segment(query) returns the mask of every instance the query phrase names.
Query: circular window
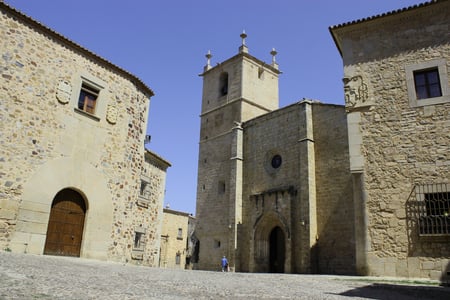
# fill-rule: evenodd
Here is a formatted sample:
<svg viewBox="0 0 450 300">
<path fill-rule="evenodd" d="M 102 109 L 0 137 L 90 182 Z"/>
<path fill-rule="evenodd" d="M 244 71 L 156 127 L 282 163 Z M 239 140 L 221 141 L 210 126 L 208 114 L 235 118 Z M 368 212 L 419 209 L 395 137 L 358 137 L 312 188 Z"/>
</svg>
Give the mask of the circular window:
<svg viewBox="0 0 450 300">
<path fill-rule="evenodd" d="M 280 167 L 282 163 L 282 159 L 280 155 L 279 156 L 278 154 L 273 156 L 271 162 L 271 166 L 276 169 Z"/>
</svg>

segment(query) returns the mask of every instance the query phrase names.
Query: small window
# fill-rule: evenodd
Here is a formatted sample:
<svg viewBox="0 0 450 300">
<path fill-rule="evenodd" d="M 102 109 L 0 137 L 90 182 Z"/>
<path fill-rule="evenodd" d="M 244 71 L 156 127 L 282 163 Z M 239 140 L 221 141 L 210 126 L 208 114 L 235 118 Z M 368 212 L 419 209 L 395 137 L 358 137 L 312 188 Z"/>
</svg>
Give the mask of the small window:
<svg viewBox="0 0 450 300">
<path fill-rule="evenodd" d="M 81 87 L 80 93 L 78 101 L 78 109 L 79 109 L 91 114 L 95 114 L 95 111 L 97 99 L 100 91 L 84 83 L 83 83 Z"/>
<path fill-rule="evenodd" d="M 422 235 L 450 235 L 450 184 L 444 184 L 434 184 L 419 186 L 415 187 L 416 194 L 415 198 L 417 199 L 419 222 L 419 233 Z"/>
<path fill-rule="evenodd" d="M 225 72 L 220 75 L 220 82 L 219 89 L 220 87 L 219 93 L 220 91 L 220 96 L 224 96 L 228 94 L 228 73 Z"/>
<path fill-rule="evenodd" d="M 439 192 L 437 193 L 426 193 L 424 196 L 426 207 L 427 216 L 446 216 L 444 217 L 450 216 L 450 192 Z"/>
<path fill-rule="evenodd" d="M 280 167 L 282 163 L 282 159 L 280 155 L 279 156 L 278 154 L 273 156 L 271 162 L 271 166 L 275 169 L 279 168 Z"/>
<path fill-rule="evenodd" d="M 433 68 L 435 69 L 416 71 L 414 73 L 414 77 L 415 87 L 417 99 L 422 99 L 438 97 L 442 97 L 442 92 L 440 82 L 438 68 Z"/>
<path fill-rule="evenodd" d="M 178 232 L 177 239 L 183 239 L 182 232 L 182 228 L 178 228 Z"/>
<path fill-rule="evenodd" d="M 224 181 L 219 181 L 218 186 L 218 193 L 220 194 L 224 194 L 226 189 L 226 186 Z"/>
<path fill-rule="evenodd" d="M 264 72 L 264 68 L 260 67 L 258 69 L 258 77 L 259 79 L 263 79 L 264 77 L 263 78 Z"/>
<path fill-rule="evenodd" d="M 133 249 L 136 250 L 142 250 L 143 248 L 143 232 L 135 232 L 135 235 Z"/>
<path fill-rule="evenodd" d="M 176 253 L 176 265 L 180 265 L 181 261 L 181 255 L 179 251 Z"/>
<path fill-rule="evenodd" d="M 418 107 L 446 103 L 450 102 L 450 90 L 448 86 L 447 65 L 446 59 L 436 59 L 405 66 L 407 91 L 410 107 Z"/>
<path fill-rule="evenodd" d="M 140 196 L 144 198 L 149 199 L 151 194 L 150 187 L 150 186 L 149 182 L 142 180 L 141 179 L 140 192 Z"/>
<path fill-rule="evenodd" d="M 214 240 L 214 248 L 220 248 L 221 246 L 221 242 L 218 240 Z"/>
</svg>

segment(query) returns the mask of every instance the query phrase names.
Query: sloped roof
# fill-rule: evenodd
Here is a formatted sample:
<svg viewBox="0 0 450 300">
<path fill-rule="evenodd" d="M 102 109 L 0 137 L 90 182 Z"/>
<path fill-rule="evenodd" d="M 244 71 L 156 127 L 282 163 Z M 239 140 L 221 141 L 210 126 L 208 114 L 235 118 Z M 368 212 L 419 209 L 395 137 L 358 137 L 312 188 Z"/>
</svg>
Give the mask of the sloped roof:
<svg viewBox="0 0 450 300">
<path fill-rule="evenodd" d="M 449 0 L 430 0 L 432 1 L 425 2 L 411 6 L 384 13 L 352 21 L 347 22 L 329 27 L 329 30 L 338 49 L 342 57 L 341 47 L 338 40 L 335 34 L 335 30 L 338 30 L 342 28 L 363 23 L 366 22 L 375 20 L 400 14 L 408 11 L 412 11 L 418 9 L 440 2 L 444 2 Z"/>
<path fill-rule="evenodd" d="M 402 12 L 408 11 L 422 7 L 430 5 L 437 2 L 449 1 L 447 0 L 431 0 L 433 1 L 426 2 L 411 6 L 384 13 L 352 21 L 347 22 L 333 26 L 329 27 L 330 30 L 339 28 L 347 26 L 365 22 L 371 20 L 393 15 L 398 14 Z"/>
<path fill-rule="evenodd" d="M 12 16 L 51 37 L 62 44 L 74 50 L 79 52 L 98 63 L 102 64 L 108 68 L 118 73 L 122 76 L 128 79 L 132 82 L 146 94 L 150 97 L 154 96 L 154 92 L 142 81 L 134 75 L 103 58 L 102 57 L 87 49 L 74 42 L 62 35 L 48 27 L 6 4 L 2 1 L 0 1 L 0 10 Z"/>
</svg>

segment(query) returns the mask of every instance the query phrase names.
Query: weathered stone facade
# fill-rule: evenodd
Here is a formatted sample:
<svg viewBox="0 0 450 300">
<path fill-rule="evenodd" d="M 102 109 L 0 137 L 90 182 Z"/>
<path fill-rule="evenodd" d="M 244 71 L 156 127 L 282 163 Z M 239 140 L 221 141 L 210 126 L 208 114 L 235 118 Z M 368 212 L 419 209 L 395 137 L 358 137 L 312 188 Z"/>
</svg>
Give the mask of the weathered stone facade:
<svg viewBox="0 0 450 300">
<path fill-rule="evenodd" d="M 450 269 L 450 153 L 450 91 L 449 87 L 450 69 L 450 1 L 430 1 L 419 6 L 329 28 L 344 61 L 344 77 L 350 148 L 350 162 L 355 194 L 357 269 L 358 274 L 383 276 L 422 277 L 443 280 Z M 417 76 L 424 71 L 438 73 L 440 92 L 436 89 L 436 95 L 420 97 Z"/>
<path fill-rule="evenodd" d="M 351 273 L 355 265 L 353 224 L 344 221 L 354 219 L 349 164 L 346 114 L 343 106 L 323 104 L 317 101 L 305 100 L 278 110 L 278 66 L 275 61 L 276 51 L 272 51 L 272 64 L 267 64 L 248 54 L 243 33 L 243 43 L 238 54 L 213 68 L 209 64 L 210 54 L 207 55 L 208 62 L 202 75 L 204 79 L 200 139 L 197 208 L 197 222 L 195 234 L 199 241 L 199 256 L 198 267 L 202 269 L 219 270 L 221 256 L 227 256 L 232 270 L 249 272 L 324 273 Z"/>
<path fill-rule="evenodd" d="M 61 243 L 60 254 L 119 261 L 130 261 L 156 266 L 159 259 L 159 241 L 162 212 L 162 200 L 165 182 L 165 171 L 170 164 L 144 148 L 144 142 L 150 98 L 154 93 L 137 78 L 116 66 L 20 13 L 1 2 L 0 30 L 1 50 L 0 68 L 1 72 L 0 105 L 1 142 L 0 153 L 0 248 L 18 252 L 42 254 L 49 250 L 46 245 L 50 245 L 48 238 L 50 217 L 59 215 L 54 209 L 59 202 L 76 203 L 59 197 L 64 194 L 79 199 L 82 218 L 80 236 L 64 232 L 66 241 Z M 141 178 L 150 178 L 151 193 L 141 197 L 142 191 Z M 66 245 L 77 242 L 78 252 L 65 253 Z M 88 91 L 85 98 L 80 97 L 80 91 Z"/>
<path fill-rule="evenodd" d="M 449 20 L 450 2 L 437 0 L 413 7 L 329 28 L 344 61 L 344 85 L 345 107 L 324 104 L 306 100 L 278 110 L 278 69 L 274 57 L 271 66 L 249 55 L 244 35 L 239 54 L 213 68 L 210 64 L 210 54 L 205 68 L 201 120 L 197 207 L 198 225 L 195 233 L 199 240 L 199 268 L 216 269 L 221 255 L 227 255 L 235 270 L 252 272 L 351 273 L 365 275 L 430 278 L 448 281 L 447 274 L 450 270 L 450 207 L 449 112 L 450 102 L 449 73 L 450 41 Z M 254 65 L 246 65 L 247 57 Z M 221 92 L 225 81 L 226 93 Z"/>
<path fill-rule="evenodd" d="M 168 208 L 163 208 L 163 222 L 161 234 L 161 249 L 159 266 L 165 268 L 174 268 L 183 269 L 188 268 L 187 263 L 187 259 L 190 255 L 189 246 L 190 233 L 189 228 L 190 222 L 193 217 L 188 213 L 172 210 Z"/>
</svg>

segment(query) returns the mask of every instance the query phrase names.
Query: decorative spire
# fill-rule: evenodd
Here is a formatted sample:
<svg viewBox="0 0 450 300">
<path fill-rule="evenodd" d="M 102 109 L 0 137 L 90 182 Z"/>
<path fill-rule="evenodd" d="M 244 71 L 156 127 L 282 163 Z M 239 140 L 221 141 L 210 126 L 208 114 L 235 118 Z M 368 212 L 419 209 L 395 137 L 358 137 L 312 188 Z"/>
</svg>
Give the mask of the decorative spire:
<svg viewBox="0 0 450 300">
<path fill-rule="evenodd" d="M 211 67 L 210 61 L 212 56 L 211 52 L 209 49 L 208 52 L 205 56 L 207 59 L 207 63 L 204 68 L 204 71 L 206 71 L 210 69 Z"/>
<path fill-rule="evenodd" d="M 240 47 L 239 48 L 239 53 L 248 53 L 248 47 L 246 45 L 245 40 L 247 36 L 247 33 L 246 35 L 245 31 L 244 29 L 240 36 L 242 40 L 242 43 Z"/>
<path fill-rule="evenodd" d="M 272 56 L 272 61 L 271 65 L 276 68 L 278 69 L 278 64 L 276 62 L 276 58 L 277 52 L 274 47 L 273 49 L 272 47 L 272 51 L 270 53 Z"/>
<path fill-rule="evenodd" d="M 245 38 L 247 37 L 247 33 L 246 35 L 245 30 L 243 30 L 242 34 L 240 36 L 242 39 L 242 46 L 245 46 Z"/>
</svg>

